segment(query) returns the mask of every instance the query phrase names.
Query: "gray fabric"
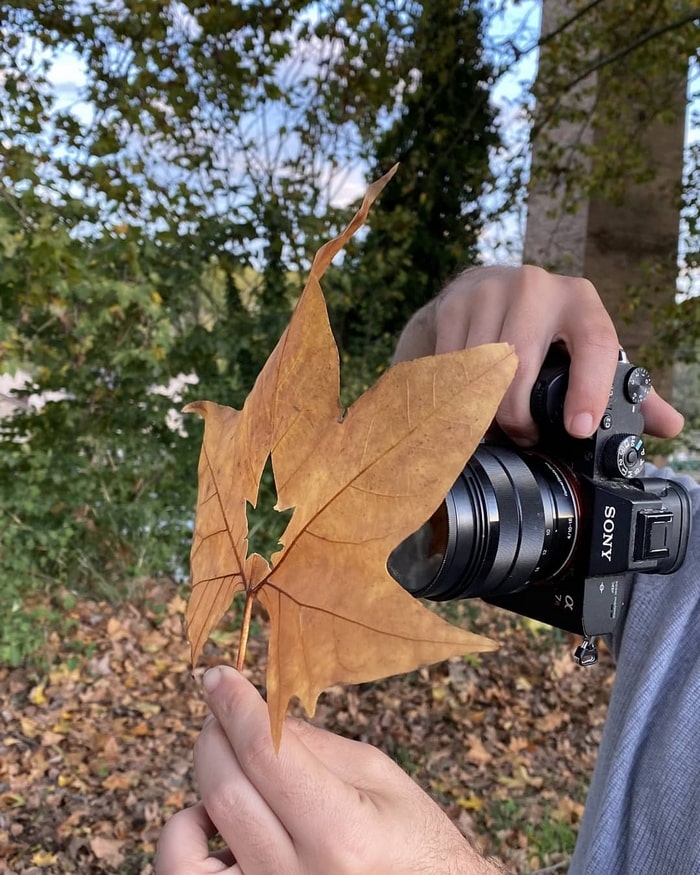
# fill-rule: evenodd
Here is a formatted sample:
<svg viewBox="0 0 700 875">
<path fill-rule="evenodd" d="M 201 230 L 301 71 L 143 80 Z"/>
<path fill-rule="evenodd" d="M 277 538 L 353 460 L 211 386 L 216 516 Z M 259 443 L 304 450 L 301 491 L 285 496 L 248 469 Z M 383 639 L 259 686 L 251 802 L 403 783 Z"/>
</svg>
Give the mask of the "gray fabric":
<svg viewBox="0 0 700 875">
<path fill-rule="evenodd" d="M 624 631 L 612 645 L 617 657 L 617 671 L 603 735 L 582 824 L 569 875 L 698 875 L 700 868 L 700 573 L 700 488 L 689 478 L 675 476 L 670 470 L 653 470 L 647 474 L 677 479 L 690 490 L 693 507 L 693 532 L 685 565 L 673 575 L 639 575 L 635 581 Z"/>
</svg>

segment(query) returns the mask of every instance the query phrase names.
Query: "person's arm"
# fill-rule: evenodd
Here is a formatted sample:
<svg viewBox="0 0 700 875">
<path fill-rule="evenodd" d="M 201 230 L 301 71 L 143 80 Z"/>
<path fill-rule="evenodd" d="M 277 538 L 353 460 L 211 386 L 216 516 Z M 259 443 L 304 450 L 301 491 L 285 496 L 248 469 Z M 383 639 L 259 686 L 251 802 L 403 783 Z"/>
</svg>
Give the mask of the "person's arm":
<svg viewBox="0 0 700 875">
<path fill-rule="evenodd" d="M 272 749 L 266 707 L 253 688 L 232 670 L 217 670 L 206 678 L 220 683 L 207 694 L 214 716 L 204 728 L 195 750 L 195 762 L 202 803 L 175 815 L 164 829 L 157 856 L 156 875 L 203 875 L 214 872 L 251 875 L 345 875 L 351 873 L 409 873 L 418 871 L 438 875 L 495 875 L 507 870 L 479 855 L 433 801 L 397 766 L 375 749 L 291 720 L 287 723 L 278 760 Z M 564 422 L 573 435 L 584 437 L 593 432 L 606 405 L 619 348 L 616 332 L 592 285 L 583 280 L 555 276 L 535 268 L 484 268 L 467 271 L 413 317 L 397 343 L 396 361 L 497 341 L 512 342 L 519 357 L 519 371 L 499 410 L 496 421 L 513 439 L 530 444 L 537 438 L 529 409 L 530 391 L 550 344 L 564 342 L 572 359 Z M 660 437 L 675 435 L 682 427 L 682 416 L 653 393 L 644 406 L 647 431 Z M 208 839 L 219 832 L 230 849 L 219 857 L 208 854 Z"/>
<path fill-rule="evenodd" d="M 593 285 L 588 280 L 555 275 L 534 266 L 518 267 L 486 267 L 469 269 L 448 284 L 439 295 L 415 314 L 399 338 L 394 357 L 398 361 L 500 341 L 512 343 L 519 358 L 517 373 L 499 408 L 496 419 L 498 425 L 516 443 L 531 445 L 537 440 L 537 429 L 530 415 L 529 402 L 531 390 L 550 345 L 555 342 L 564 342 L 571 360 L 569 385 L 564 412 L 565 427 L 574 437 L 588 437 L 596 429 L 607 403 L 619 350 L 619 342 L 614 326 Z M 643 407 L 647 432 L 658 437 L 672 437 L 679 433 L 683 425 L 683 417 L 653 391 Z"/>
<path fill-rule="evenodd" d="M 203 682 L 213 716 L 204 726 L 195 746 L 195 770 L 202 803 L 178 813 L 167 823 L 160 839 L 156 863 L 156 875 L 204 875 L 216 872 L 253 875 L 400 875 L 419 872 L 429 875 L 499 875 L 507 871 L 478 853 L 426 793 L 388 757 L 371 746 L 343 738 L 300 721 L 287 719 L 278 756 L 272 747 L 267 706 L 251 684 L 231 668 L 221 667 L 208 671 Z M 218 833 L 230 850 L 217 856 L 209 854 L 208 840 Z"/>
</svg>

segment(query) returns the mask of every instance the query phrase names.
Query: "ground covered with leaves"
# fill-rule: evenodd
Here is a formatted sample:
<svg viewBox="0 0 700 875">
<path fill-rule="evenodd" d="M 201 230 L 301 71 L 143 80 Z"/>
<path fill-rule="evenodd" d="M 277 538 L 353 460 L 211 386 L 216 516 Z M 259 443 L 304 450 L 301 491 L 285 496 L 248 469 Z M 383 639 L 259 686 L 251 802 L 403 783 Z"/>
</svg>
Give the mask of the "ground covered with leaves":
<svg viewBox="0 0 700 875">
<path fill-rule="evenodd" d="M 138 602 L 119 606 L 62 596 L 60 631 L 49 632 L 43 667 L 0 667 L 0 872 L 21 875 L 49 873 L 153 873 L 153 858 L 160 829 L 169 815 L 196 800 L 191 764 L 192 745 L 206 713 L 197 680 L 207 666 L 236 658 L 236 616 L 214 635 L 193 677 L 182 627 L 185 591 L 170 584 L 148 584 Z M 407 675 L 357 687 L 331 689 L 320 698 L 315 723 L 381 747 L 439 801 L 463 832 L 519 873 L 565 871 L 579 825 L 613 678 L 613 664 L 606 653 L 598 666 L 581 670 L 571 660 L 571 639 L 481 603 L 468 602 L 447 607 L 452 619 L 503 643 L 495 654 L 457 659 Z M 255 684 L 264 684 L 266 620 L 257 616 L 246 671 Z"/>
</svg>

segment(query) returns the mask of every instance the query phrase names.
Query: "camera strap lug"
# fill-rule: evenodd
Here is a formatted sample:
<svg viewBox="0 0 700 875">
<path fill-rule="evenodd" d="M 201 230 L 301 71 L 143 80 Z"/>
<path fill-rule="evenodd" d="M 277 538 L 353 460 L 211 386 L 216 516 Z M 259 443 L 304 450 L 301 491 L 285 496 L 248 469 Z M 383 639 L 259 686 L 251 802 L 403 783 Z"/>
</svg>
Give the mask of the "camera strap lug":
<svg viewBox="0 0 700 875">
<path fill-rule="evenodd" d="M 598 663 L 598 649 L 593 638 L 586 636 L 581 643 L 575 650 L 573 655 L 574 659 L 579 666 L 590 666 Z"/>
</svg>

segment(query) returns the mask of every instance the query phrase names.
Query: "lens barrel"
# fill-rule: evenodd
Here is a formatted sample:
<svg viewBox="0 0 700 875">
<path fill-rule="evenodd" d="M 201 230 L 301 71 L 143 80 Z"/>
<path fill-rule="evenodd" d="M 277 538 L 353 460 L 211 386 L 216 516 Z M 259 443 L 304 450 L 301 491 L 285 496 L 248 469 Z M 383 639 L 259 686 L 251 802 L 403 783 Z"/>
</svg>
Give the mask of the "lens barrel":
<svg viewBox="0 0 700 875">
<path fill-rule="evenodd" d="M 392 552 L 387 563 L 389 573 L 414 596 L 435 600 L 449 600 L 457 598 L 494 598 L 512 593 L 531 583 L 554 578 L 568 566 L 575 550 L 579 525 L 579 505 L 576 479 L 569 470 L 536 453 L 519 453 L 504 447 L 481 444 L 433 517 Z"/>
</svg>

